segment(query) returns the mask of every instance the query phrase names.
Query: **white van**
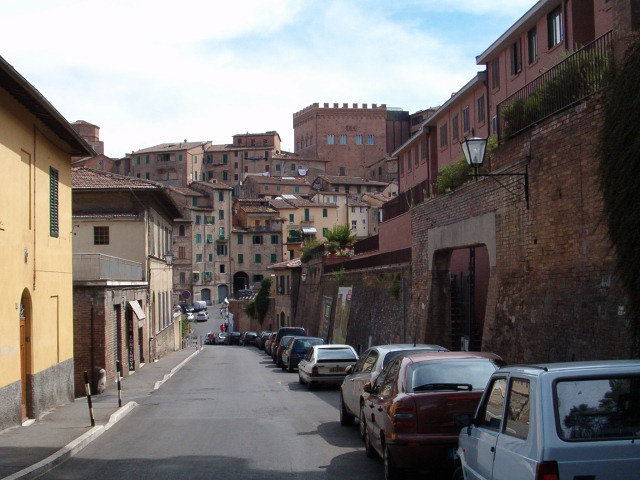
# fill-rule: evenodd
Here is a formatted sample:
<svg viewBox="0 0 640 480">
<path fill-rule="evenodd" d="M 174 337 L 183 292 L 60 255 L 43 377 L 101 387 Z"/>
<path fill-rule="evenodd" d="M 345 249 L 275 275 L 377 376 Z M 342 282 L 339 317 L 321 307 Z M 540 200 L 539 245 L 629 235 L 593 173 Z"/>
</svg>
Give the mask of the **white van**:
<svg viewBox="0 0 640 480">
<path fill-rule="evenodd" d="M 196 311 L 206 310 L 207 306 L 207 305 L 206 301 L 194 301 L 193 305 L 194 311 L 198 312 Z"/>
</svg>

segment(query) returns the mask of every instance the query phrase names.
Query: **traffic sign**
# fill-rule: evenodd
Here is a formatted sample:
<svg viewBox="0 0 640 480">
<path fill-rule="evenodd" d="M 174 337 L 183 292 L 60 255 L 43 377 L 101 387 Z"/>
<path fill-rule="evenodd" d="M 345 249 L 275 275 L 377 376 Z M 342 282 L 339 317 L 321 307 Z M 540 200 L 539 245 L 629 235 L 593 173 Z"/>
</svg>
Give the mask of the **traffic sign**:
<svg viewBox="0 0 640 480">
<path fill-rule="evenodd" d="M 188 291 L 186 290 L 182 292 L 181 295 L 183 299 L 187 300 L 191 297 L 191 293 Z"/>
</svg>

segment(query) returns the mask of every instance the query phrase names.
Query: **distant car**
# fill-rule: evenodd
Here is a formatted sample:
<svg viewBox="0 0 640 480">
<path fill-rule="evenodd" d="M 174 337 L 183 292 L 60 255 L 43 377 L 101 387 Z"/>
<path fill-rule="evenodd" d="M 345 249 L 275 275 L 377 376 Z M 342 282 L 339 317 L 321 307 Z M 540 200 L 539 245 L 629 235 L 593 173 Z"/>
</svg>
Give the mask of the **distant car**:
<svg viewBox="0 0 640 480">
<path fill-rule="evenodd" d="M 195 313 L 195 317 L 196 321 L 201 322 L 206 322 L 209 318 L 209 316 L 206 310 L 202 310 Z"/>
<path fill-rule="evenodd" d="M 252 331 L 246 331 L 248 332 L 243 332 L 241 335 L 240 341 L 240 345 L 244 346 L 249 345 L 254 345 L 257 337 L 257 333 Z"/>
<path fill-rule="evenodd" d="M 373 383 L 367 383 L 364 388 L 369 395 L 364 400 L 365 438 L 365 451 L 369 457 L 381 456 L 384 460 L 385 480 L 402 478 L 405 470 L 413 470 L 435 475 L 453 471 L 453 454 L 457 446 L 459 429 L 465 425 L 474 414 L 479 400 L 490 377 L 503 363 L 500 357 L 494 354 L 482 352 L 431 352 L 409 355 L 400 355 L 387 364 Z"/>
<path fill-rule="evenodd" d="M 281 367 L 291 372 L 298 367 L 299 362 L 305 357 L 309 349 L 314 345 L 321 345 L 325 343 L 322 338 L 312 337 L 293 337 L 293 339 L 282 353 Z"/>
<path fill-rule="evenodd" d="M 255 342 L 256 345 L 259 349 L 264 350 L 265 346 L 265 340 L 270 336 L 271 332 L 267 331 L 263 331 L 258 334 L 258 335 Z"/>
<path fill-rule="evenodd" d="M 227 332 L 227 334 L 224 340 L 224 344 L 227 345 L 239 345 L 240 343 L 240 332 Z"/>
<path fill-rule="evenodd" d="M 204 344 L 207 345 L 213 345 L 215 341 L 213 333 L 207 333 L 204 338 Z"/>
<path fill-rule="evenodd" d="M 364 351 L 355 365 L 347 369 L 347 374 L 341 386 L 340 393 L 340 423 L 345 426 L 354 424 L 354 418 L 362 416 L 364 385 L 369 382 L 373 382 L 388 363 L 399 355 L 423 352 L 438 351 L 447 351 L 447 349 L 438 345 L 426 344 L 386 344 L 372 347 Z M 360 435 L 364 440 L 364 420 L 360 419 Z"/>
<path fill-rule="evenodd" d="M 226 337 L 227 337 L 228 333 L 229 332 L 220 332 L 215 334 L 215 344 L 218 345 L 223 345 Z"/>
<path fill-rule="evenodd" d="M 271 355 L 271 351 L 277 335 L 277 332 L 272 332 L 269 336 L 267 340 L 265 340 L 265 352 L 269 355 Z"/>
<path fill-rule="evenodd" d="M 207 306 L 207 305 L 206 301 L 196 301 L 193 303 L 193 307 L 196 312 L 203 310 L 206 310 Z"/>
<path fill-rule="evenodd" d="M 310 348 L 305 357 L 298 365 L 299 383 L 305 383 L 310 390 L 321 384 L 330 385 L 340 385 L 346 375 L 345 371 L 348 366 L 353 364 L 359 359 L 355 349 L 349 345 L 341 344 L 332 344 L 330 345 L 315 345 Z"/>
<path fill-rule="evenodd" d="M 637 479 L 640 471 L 640 456 L 638 450 L 640 435 L 640 360 L 621 360 L 509 366 L 494 372 L 469 426 L 462 429 L 459 435 L 458 463 L 452 479 L 523 480 L 591 479 L 604 480 Z"/>
<path fill-rule="evenodd" d="M 275 349 L 275 352 L 273 356 L 276 366 L 282 366 L 282 354 L 284 350 L 289 344 L 293 340 L 294 336 L 284 335 L 280 340 L 280 341 Z"/>
<path fill-rule="evenodd" d="M 195 313 L 192 311 L 188 311 L 184 314 L 187 321 L 194 321 L 195 319 Z"/>
</svg>

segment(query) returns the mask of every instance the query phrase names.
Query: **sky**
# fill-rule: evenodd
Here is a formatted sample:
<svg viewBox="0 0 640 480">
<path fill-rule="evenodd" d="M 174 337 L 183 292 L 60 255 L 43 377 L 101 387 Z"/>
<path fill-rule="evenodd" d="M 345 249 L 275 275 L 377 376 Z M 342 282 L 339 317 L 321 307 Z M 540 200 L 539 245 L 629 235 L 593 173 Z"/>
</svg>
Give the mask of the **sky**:
<svg viewBox="0 0 640 480">
<path fill-rule="evenodd" d="M 314 103 L 383 104 L 412 112 L 440 105 L 484 68 L 475 64 L 475 59 L 537 2 L 534 0 L 193 0 L 0 0 L 0 55 L 31 83 L 70 123 L 81 119 L 98 126 L 107 156 L 119 158 L 128 153 L 168 142 L 211 141 L 215 144 L 231 144 L 233 134 L 278 131 L 284 151 L 294 151 L 292 114 Z"/>
</svg>

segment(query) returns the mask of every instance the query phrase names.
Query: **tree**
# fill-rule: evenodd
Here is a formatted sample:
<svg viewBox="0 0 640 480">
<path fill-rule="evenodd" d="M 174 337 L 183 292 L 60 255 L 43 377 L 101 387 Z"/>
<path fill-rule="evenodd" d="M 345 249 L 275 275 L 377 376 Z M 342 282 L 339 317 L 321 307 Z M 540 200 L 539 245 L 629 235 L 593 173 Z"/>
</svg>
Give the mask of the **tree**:
<svg viewBox="0 0 640 480">
<path fill-rule="evenodd" d="M 311 258 L 311 251 L 319 246 L 319 242 L 316 238 L 309 237 L 304 240 L 302 247 L 302 253 L 300 259 L 303 262 L 308 262 Z"/>
<path fill-rule="evenodd" d="M 255 305 L 255 317 L 261 325 L 262 324 L 267 313 L 269 308 L 269 304 L 271 283 L 271 278 L 266 278 L 262 280 L 260 289 L 257 295 L 253 301 Z"/>
<path fill-rule="evenodd" d="M 351 246 L 355 240 L 356 234 L 352 232 L 351 228 L 346 224 L 344 225 L 337 225 L 327 232 L 325 236 L 327 240 L 327 244 L 332 244 L 337 245 L 339 250 L 341 250 Z"/>
</svg>

